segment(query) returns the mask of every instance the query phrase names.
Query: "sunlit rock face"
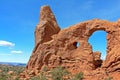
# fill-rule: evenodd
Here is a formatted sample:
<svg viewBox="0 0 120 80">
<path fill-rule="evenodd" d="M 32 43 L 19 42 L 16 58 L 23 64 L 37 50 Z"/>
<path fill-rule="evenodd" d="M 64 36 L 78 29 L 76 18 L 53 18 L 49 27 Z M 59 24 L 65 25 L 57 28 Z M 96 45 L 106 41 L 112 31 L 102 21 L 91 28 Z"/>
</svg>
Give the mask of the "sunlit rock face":
<svg viewBox="0 0 120 80">
<path fill-rule="evenodd" d="M 78 72 L 83 72 L 84 74 L 84 80 L 104 80 L 108 75 L 112 76 L 114 80 L 119 80 L 120 72 L 120 21 L 115 22 L 111 22 L 104 20 L 95 19 L 79 23 L 62 30 L 60 30 L 60 28 L 57 23 L 54 15 L 51 10 L 49 6 L 44 6 L 41 8 L 40 17 L 40 21 L 36 28 L 35 33 L 35 46 L 31 56 L 28 63 L 26 67 L 25 74 L 26 78 L 28 76 L 34 75 L 32 76 L 39 74 L 45 66 L 47 66 L 49 70 L 58 66 L 61 66 L 65 68 L 73 74 L 80 73 Z M 89 43 L 88 40 L 91 35 L 96 31 L 98 31 L 99 30 L 103 30 L 107 32 L 107 38 L 106 36 L 107 42 L 107 47 L 106 58 L 104 61 L 100 59 L 101 52 L 100 54 L 99 50 L 98 52 L 94 52 L 92 51 L 92 47 Z M 79 46 L 76 44 L 80 43 L 80 45 Z M 30 72 L 30 74 L 27 73 Z"/>
</svg>

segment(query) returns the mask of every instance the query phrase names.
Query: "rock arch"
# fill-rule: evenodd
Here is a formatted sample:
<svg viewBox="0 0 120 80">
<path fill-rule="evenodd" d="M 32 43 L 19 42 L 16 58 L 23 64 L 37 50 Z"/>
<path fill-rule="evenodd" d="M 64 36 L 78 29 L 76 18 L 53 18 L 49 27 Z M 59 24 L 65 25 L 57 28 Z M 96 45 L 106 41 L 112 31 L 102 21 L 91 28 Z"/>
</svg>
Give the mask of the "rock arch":
<svg viewBox="0 0 120 80">
<path fill-rule="evenodd" d="M 40 17 L 41 15 L 40 22 L 37 26 L 35 32 L 35 44 L 36 44 L 32 54 L 26 67 L 26 73 L 30 72 L 31 70 L 31 74 L 25 74 L 28 76 L 29 75 L 35 74 L 36 76 L 39 72 L 40 73 L 44 66 L 46 66 L 50 69 L 51 69 L 58 66 L 59 65 L 64 67 L 74 74 L 77 72 L 81 72 L 89 71 L 87 72 L 91 74 L 92 69 L 93 70 L 96 70 L 96 65 L 94 61 L 97 59 L 99 60 L 99 57 L 95 57 L 100 55 L 97 52 L 95 56 L 93 53 L 92 48 L 90 44 L 88 42 L 89 37 L 93 34 L 92 33 L 98 30 L 103 30 L 107 32 L 108 33 L 106 39 L 107 37 L 107 55 L 106 59 L 100 67 L 100 69 L 110 72 L 116 71 L 120 69 L 120 52 L 120 41 L 120 21 L 115 22 L 111 22 L 104 20 L 95 19 L 87 21 L 71 26 L 68 28 L 61 30 L 60 29 L 51 10 L 49 6 L 43 6 L 41 10 Z M 72 46 L 74 42 L 80 42 L 80 47 L 79 47 L 76 49 L 74 49 L 74 46 Z M 100 73 L 104 78 L 104 74 Z M 87 75 L 87 73 L 84 74 Z"/>
</svg>

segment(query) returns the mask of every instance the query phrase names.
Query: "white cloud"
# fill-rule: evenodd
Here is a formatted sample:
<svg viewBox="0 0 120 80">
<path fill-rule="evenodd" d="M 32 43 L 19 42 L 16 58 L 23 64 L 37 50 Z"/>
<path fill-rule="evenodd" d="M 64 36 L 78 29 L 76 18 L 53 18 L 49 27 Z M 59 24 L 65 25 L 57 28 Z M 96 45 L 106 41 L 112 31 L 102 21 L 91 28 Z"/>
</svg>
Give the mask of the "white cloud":
<svg viewBox="0 0 120 80">
<path fill-rule="evenodd" d="M 15 46 L 15 44 L 11 42 L 2 40 L 0 40 L 0 46 L 6 46 L 11 47 Z"/>
<path fill-rule="evenodd" d="M 12 54 L 0 53 L 1 56 L 8 56 L 12 55 Z"/>
<path fill-rule="evenodd" d="M 10 52 L 13 53 L 20 54 L 24 52 L 19 50 L 18 50 L 14 50 Z"/>
</svg>

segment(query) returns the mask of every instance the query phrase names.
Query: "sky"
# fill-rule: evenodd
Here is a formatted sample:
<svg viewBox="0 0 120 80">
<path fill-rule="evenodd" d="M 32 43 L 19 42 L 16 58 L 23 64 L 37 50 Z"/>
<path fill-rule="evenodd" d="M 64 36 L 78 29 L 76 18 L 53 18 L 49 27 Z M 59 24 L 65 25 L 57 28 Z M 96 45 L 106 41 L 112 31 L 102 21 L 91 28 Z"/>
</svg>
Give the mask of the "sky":
<svg viewBox="0 0 120 80">
<path fill-rule="evenodd" d="M 27 63 L 34 47 L 34 31 L 36 26 L 39 22 L 40 14 L 40 7 L 44 5 L 49 5 L 51 8 L 54 14 L 61 29 L 63 29 L 80 22 L 93 19 L 96 18 L 103 19 L 101 20 L 117 21 L 120 17 L 120 8 L 119 3 L 120 5 L 120 0 L 0 0 L 0 62 L 14 62 Z M 106 35 L 107 33 L 103 31 L 96 31 L 98 32 L 94 32 L 92 36 L 90 37 L 89 42 L 92 46 L 93 47 L 93 51 L 100 51 L 102 54 L 102 58 L 104 58 L 106 54 Z"/>
</svg>

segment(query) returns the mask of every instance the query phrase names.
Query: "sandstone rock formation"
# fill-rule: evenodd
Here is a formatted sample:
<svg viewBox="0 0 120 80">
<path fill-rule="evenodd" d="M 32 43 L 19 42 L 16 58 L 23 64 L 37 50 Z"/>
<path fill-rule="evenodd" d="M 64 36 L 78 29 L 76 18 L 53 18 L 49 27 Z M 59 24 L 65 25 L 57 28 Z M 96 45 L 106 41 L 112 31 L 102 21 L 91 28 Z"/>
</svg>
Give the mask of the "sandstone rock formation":
<svg viewBox="0 0 120 80">
<path fill-rule="evenodd" d="M 74 74 L 75 74 L 82 71 L 84 74 L 84 79 L 82 80 L 104 80 L 108 75 L 114 78 L 112 79 L 115 80 L 120 80 L 119 75 L 120 77 L 120 21 L 115 22 L 111 22 L 104 20 L 95 19 L 79 23 L 68 28 L 61 30 L 57 24 L 56 20 L 49 6 L 43 6 L 41 9 L 40 17 L 40 21 L 36 28 L 35 33 L 35 46 L 32 54 L 28 63 L 26 67 L 25 74 L 25 76 L 32 76 L 36 75 L 41 72 L 44 67 L 47 66 L 49 69 L 50 70 L 60 65 L 64 67 Z M 106 35 L 107 43 L 107 50 L 106 54 L 107 54 L 106 58 L 104 61 L 100 59 L 101 53 L 99 52 L 94 52 L 93 53 L 91 44 L 88 41 L 90 36 L 96 31 L 99 31 L 97 30 L 102 30 L 107 32 L 107 37 Z M 77 43 L 80 43 L 80 46 L 77 46 Z"/>
</svg>

